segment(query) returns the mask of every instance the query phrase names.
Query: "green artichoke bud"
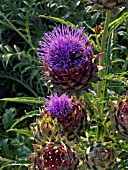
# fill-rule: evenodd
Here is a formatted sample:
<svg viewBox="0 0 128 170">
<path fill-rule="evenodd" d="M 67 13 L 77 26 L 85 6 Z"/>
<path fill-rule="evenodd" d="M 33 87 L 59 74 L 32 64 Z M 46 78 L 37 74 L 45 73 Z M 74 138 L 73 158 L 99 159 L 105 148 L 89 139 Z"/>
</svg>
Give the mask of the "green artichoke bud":
<svg viewBox="0 0 128 170">
<path fill-rule="evenodd" d="M 126 2 L 127 4 L 127 0 L 91 0 L 92 2 L 103 8 L 112 8 L 120 6 L 120 5 L 124 5 Z M 84 1 L 88 1 L 89 0 L 86 0 Z M 90 2 L 91 1 L 89 1 L 89 2 Z"/>
<path fill-rule="evenodd" d="M 33 144 L 34 152 L 34 153 L 29 154 L 29 157 L 32 162 L 32 163 L 29 168 L 30 170 L 34 169 L 33 170 L 37 169 L 38 170 L 61 170 L 59 169 L 67 170 L 71 170 L 76 168 L 78 161 L 76 154 L 73 148 L 75 146 L 73 142 L 74 141 L 68 141 L 66 137 L 61 135 L 61 131 L 59 125 L 58 127 L 57 118 L 53 119 L 49 113 L 45 110 L 44 109 L 41 113 L 42 118 L 38 119 L 36 119 L 36 123 L 35 127 L 34 125 L 30 127 L 33 133 L 34 139 L 36 142 L 36 144 Z"/>
<path fill-rule="evenodd" d="M 112 125 L 116 128 L 117 132 L 121 133 L 124 137 L 128 138 L 128 101 L 127 97 L 125 100 L 122 100 L 119 96 L 118 101 L 116 104 L 110 104 L 109 107 L 110 116 L 112 124 Z"/>
<path fill-rule="evenodd" d="M 91 146 L 87 149 L 86 157 L 87 161 L 87 166 L 89 170 L 108 170 L 113 169 L 114 166 L 116 161 L 115 158 L 116 154 L 115 156 L 115 150 L 111 147 L 108 145 L 108 146 L 104 144 L 98 143 L 95 144 Z"/>
<path fill-rule="evenodd" d="M 59 134 L 58 126 L 57 121 L 55 118 L 54 120 L 50 117 L 52 116 L 48 114 L 46 110 L 45 113 L 43 110 L 41 113 L 42 118 L 38 119 L 36 119 L 36 126 L 33 125 L 31 126 L 30 127 L 33 133 L 34 139 L 35 141 L 40 143 L 42 140 L 46 141 L 44 140 L 49 141 L 53 139 L 51 138 L 56 138 L 57 134 Z"/>
<path fill-rule="evenodd" d="M 55 142 L 50 142 L 45 145 L 46 146 L 39 145 L 41 146 L 34 146 L 34 154 L 32 154 L 29 156 L 31 160 L 33 163 L 30 168 L 33 169 L 31 168 L 35 169 L 34 168 L 38 170 L 61 170 L 59 169 L 66 170 L 75 170 L 78 162 L 76 157 L 75 154 L 75 153 L 71 147 L 66 144 L 62 142 L 57 141 Z"/>
</svg>

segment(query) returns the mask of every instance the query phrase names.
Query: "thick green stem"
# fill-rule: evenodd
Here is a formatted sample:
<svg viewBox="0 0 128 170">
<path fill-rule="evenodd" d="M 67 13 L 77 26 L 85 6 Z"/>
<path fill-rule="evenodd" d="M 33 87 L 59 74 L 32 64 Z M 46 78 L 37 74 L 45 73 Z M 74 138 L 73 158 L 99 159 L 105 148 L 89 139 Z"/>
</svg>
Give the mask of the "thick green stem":
<svg viewBox="0 0 128 170">
<path fill-rule="evenodd" d="M 89 107 L 94 109 L 95 113 L 97 113 L 102 121 L 103 118 L 101 113 L 91 101 L 86 92 L 85 92 L 83 93 L 84 99 L 86 103 Z"/>
<path fill-rule="evenodd" d="M 97 46 L 98 44 L 99 51 L 101 51 L 101 47 L 98 39 L 97 34 L 95 34 L 96 40 Z"/>
<path fill-rule="evenodd" d="M 102 37 L 101 44 L 101 52 L 104 52 L 104 53 L 101 57 L 99 61 L 99 65 L 104 66 L 104 61 L 105 55 L 105 51 L 107 38 L 108 28 L 110 21 L 111 12 L 110 10 L 106 12 L 106 17 L 105 21 L 104 30 Z M 102 96 L 104 99 L 105 95 L 104 97 L 102 93 L 103 89 L 103 86 L 104 82 L 102 81 L 103 82 L 98 82 L 97 91 L 97 97 L 100 99 Z M 100 70 L 99 73 L 99 77 L 102 79 L 103 78 L 104 70 Z M 100 112 L 100 104 L 98 104 L 98 109 Z M 103 113 L 103 108 L 104 110 L 103 106 L 102 109 L 101 113 Z M 103 118 L 103 115 L 102 116 Z"/>
<path fill-rule="evenodd" d="M 105 50 L 106 44 L 107 34 L 108 28 L 110 21 L 111 11 L 110 10 L 106 12 L 106 18 L 104 28 L 104 30 L 101 43 L 101 49 L 103 53 Z M 104 61 L 103 57 L 102 56 L 100 59 L 100 64 L 103 64 L 101 63 L 105 64 L 103 63 Z"/>
</svg>

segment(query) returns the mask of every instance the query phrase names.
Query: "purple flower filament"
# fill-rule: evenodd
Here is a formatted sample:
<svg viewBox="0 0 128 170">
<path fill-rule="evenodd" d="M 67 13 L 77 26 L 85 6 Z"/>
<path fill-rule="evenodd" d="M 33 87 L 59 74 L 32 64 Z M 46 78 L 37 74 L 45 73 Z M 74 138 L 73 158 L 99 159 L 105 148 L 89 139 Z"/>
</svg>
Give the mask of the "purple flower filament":
<svg viewBox="0 0 128 170">
<path fill-rule="evenodd" d="M 46 101 L 46 108 L 53 117 L 56 117 L 61 116 L 66 117 L 69 113 L 71 110 L 72 103 L 71 100 L 73 99 L 69 98 L 68 97 L 66 94 L 62 94 L 60 97 L 56 94 L 53 94 L 55 95 L 51 95 L 49 98 L 51 99 L 47 100 Z"/>
<path fill-rule="evenodd" d="M 49 32 L 44 34 L 44 38 L 41 39 L 43 40 L 39 42 L 40 47 L 38 50 L 39 57 L 44 63 L 46 65 L 53 70 L 57 70 L 59 71 L 64 70 L 68 71 L 69 69 L 74 67 L 77 70 L 82 69 L 83 65 L 87 59 L 88 59 L 93 48 L 92 45 L 88 45 L 89 43 L 88 38 L 87 40 L 87 35 L 84 33 L 82 27 L 81 29 L 77 29 L 73 27 L 71 29 L 69 26 L 65 26 L 61 25 L 63 26 L 61 27 L 54 28 L 52 32 Z"/>
</svg>

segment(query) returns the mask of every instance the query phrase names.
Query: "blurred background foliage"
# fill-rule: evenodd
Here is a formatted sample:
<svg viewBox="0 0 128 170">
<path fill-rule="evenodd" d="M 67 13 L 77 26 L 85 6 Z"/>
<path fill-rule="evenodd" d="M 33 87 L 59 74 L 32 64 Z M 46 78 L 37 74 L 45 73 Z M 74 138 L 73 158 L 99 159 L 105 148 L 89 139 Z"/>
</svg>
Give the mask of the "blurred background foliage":
<svg viewBox="0 0 128 170">
<path fill-rule="evenodd" d="M 0 163 L 1 169 L 13 169 L 11 170 L 20 169 L 26 169 L 24 165 L 28 165 L 29 161 L 27 155 L 32 149 L 32 140 L 25 136 L 31 136 L 29 129 L 29 125 L 35 121 L 35 117 L 39 116 L 39 108 L 41 103 L 43 104 L 43 98 L 49 94 L 49 87 L 44 86 L 44 82 L 40 67 L 42 64 L 38 59 L 36 52 L 36 48 L 38 48 L 38 42 L 42 37 L 44 32 L 50 31 L 57 25 L 65 21 L 69 24 L 71 23 L 80 27 L 85 27 L 85 29 L 89 34 L 90 41 L 93 41 L 96 48 L 96 52 L 98 51 L 98 47 L 96 44 L 96 38 L 95 29 L 96 25 L 100 25 L 103 30 L 105 13 L 94 5 L 88 4 L 82 0 L 69 0 L 71 1 L 63 0 L 1 0 L 0 3 L 0 99 L 5 98 L 15 98 L 11 101 L 4 100 L 0 101 Z M 109 28 L 109 33 L 107 42 L 106 57 L 106 68 L 107 76 L 103 77 L 107 80 L 108 95 L 116 96 L 117 94 L 121 95 L 125 95 L 128 85 L 128 44 L 126 43 L 128 40 L 128 25 L 126 13 L 127 9 L 123 7 L 122 8 L 113 10 L 112 13 L 111 22 Z M 7 130 L 15 126 L 14 132 Z M 39 96 L 41 101 L 35 102 Z M 102 32 L 96 36 L 99 36 L 99 42 Z M 22 129 L 22 133 L 19 129 Z"/>
</svg>

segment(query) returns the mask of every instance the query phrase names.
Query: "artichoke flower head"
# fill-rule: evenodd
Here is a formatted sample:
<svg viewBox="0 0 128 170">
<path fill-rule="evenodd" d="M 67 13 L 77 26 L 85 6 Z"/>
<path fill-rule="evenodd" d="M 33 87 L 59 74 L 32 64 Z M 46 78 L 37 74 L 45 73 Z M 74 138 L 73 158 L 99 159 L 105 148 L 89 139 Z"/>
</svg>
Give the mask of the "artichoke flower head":
<svg viewBox="0 0 128 170">
<path fill-rule="evenodd" d="M 96 63 L 100 55 L 94 55 L 94 50 L 93 43 L 89 42 L 88 37 L 88 36 L 81 27 L 80 29 L 74 27 L 64 26 L 63 25 L 55 28 L 54 28 L 52 32 L 45 33 L 43 38 L 42 39 L 39 43 L 40 48 L 38 48 L 38 54 L 43 63 L 42 70 L 43 68 L 43 74 L 45 74 L 45 79 L 50 80 L 54 87 L 55 87 L 68 91 L 76 91 L 80 89 L 85 88 L 87 89 L 90 82 L 96 81 L 100 79 L 95 75 L 98 70 Z"/>
<path fill-rule="evenodd" d="M 75 97 L 71 96 L 70 99 L 65 93 L 60 96 L 59 96 L 56 94 L 50 96 L 49 99 L 46 100 L 46 105 L 45 110 L 50 114 L 53 119 L 57 119 L 58 124 L 62 126 L 62 133 L 68 137 L 68 139 L 74 139 L 76 134 L 79 136 L 83 134 L 84 135 L 85 130 L 87 126 L 87 115 L 85 107 L 80 103 L 77 101 Z"/>
</svg>

